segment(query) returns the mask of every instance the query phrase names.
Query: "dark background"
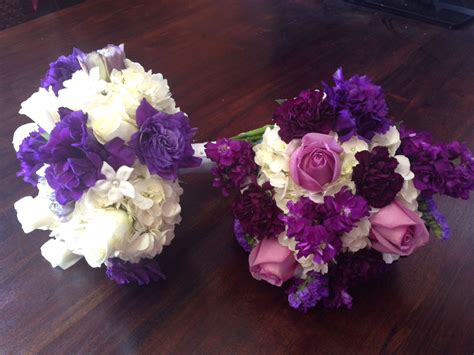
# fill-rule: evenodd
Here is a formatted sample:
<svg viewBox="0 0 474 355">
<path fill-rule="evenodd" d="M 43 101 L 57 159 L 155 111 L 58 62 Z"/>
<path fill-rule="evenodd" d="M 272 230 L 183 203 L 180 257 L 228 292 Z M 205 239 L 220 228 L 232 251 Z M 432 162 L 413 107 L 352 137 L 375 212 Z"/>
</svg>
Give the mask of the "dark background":
<svg viewBox="0 0 474 355">
<path fill-rule="evenodd" d="M 246 256 L 232 237 L 232 221 L 227 202 L 210 186 L 211 178 L 207 175 L 184 177 L 183 222 L 176 230 L 176 240 L 160 255 L 160 263 L 169 280 L 146 287 L 118 286 L 106 278 L 104 269 L 91 269 L 84 261 L 65 271 L 53 269 L 40 255 L 40 247 L 48 238 L 46 231 L 23 235 L 12 204 L 34 190 L 15 177 L 18 166 L 10 141 L 15 128 L 28 120 L 17 114 L 21 102 L 35 92 L 48 63 L 76 46 L 87 52 L 110 43 L 125 43 L 128 57 L 168 77 L 176 101 L 200 130 L 197 139 L 201 141 L 227 136 L 268 123 L 275 106 L 274 99 L 295 96 L 301 89 L 318 87 L 320 80 L 327 81 L 340 65 L 347 74 L 367 74 L 385 89 L 392 116 L 414 128 L 430 130 L 438 141 L 463 140 L 474 149 L 474 31 L 472 25 L 457 32 L 351 5 L 338 0 L 289 1 L 277 0 L 166 0 L 91 0 L 0 32 L 0 173 L 1 181 L 0 228 L 0 351 L 8 353 L 28 352 L 59 353 L 82 352 L 143 353 L 320 353 L 324 354 L 377 353 L 471 354 L 474 350 L 474 238 L 474 202 L 439 198 L 440 206 L 452 225 L 452 240 L 446 241 L 433 240 L 411 257 L 400 261 L 385 278 L 355 290 L 353 310 L 328 311 L 318 308 L 305 315 L 288 308 L 285 291 L 250 278 Z"/>
</svg>

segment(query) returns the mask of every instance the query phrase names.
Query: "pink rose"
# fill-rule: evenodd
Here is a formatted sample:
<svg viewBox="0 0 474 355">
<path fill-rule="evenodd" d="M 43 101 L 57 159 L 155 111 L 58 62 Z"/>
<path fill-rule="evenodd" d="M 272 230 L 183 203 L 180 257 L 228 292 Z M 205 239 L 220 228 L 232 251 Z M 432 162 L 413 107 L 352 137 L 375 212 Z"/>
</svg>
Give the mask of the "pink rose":
<svg viewBox="0 0 474 355">
<path fill-rule="evenodd" d="M 414 212 L 405 207 L 403 204 L 396 200 L 382 209 L 369 218 L 372 226 L 369 236 L 372 241 L 372 245 L 374 249 L 382 253 L 389 253 L 404 256 L 410 255 L 415 249 L 422 246 L 428 242 L 429 234 L 422 219 Z"/>
<path fill-rule="evenodd" d="M 298 264 L 292 253 L 288 248 L 281 245 L 276 238 L 263 238 L 252 251 L 249 256 L 249 265 L 250 271 L 253 277 L 258 280 L 264 280 L 273 285 L 280 286 L 286 281 L 293 277 Z"/>
<path fill-rule="evenodd" d="M 341 161 L 339 156 L 343 150 L 337 142 L 332 136 L 318 133 L 308 133 L 302 138 L 301 145 L 291 154 L 290 161 L 290 175 L 297 184 L 310 191 L 319 192 L 323 190 L 323 186 L 334 181 L 339 177 L 341 170 Z"/>
</svg>

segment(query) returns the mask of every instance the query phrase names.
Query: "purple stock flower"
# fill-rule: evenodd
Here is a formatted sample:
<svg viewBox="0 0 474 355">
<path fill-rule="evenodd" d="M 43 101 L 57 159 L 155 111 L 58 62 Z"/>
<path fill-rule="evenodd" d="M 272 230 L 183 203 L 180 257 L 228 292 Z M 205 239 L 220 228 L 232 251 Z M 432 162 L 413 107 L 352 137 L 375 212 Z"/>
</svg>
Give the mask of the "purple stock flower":
<svg viewBox="0 0 474 355">
<path fill-rule="evenodd" d="M 205 151 L 208 158 L 217 164 L 212 168 L 212 173 L 214 177 L 213 182 L 213 186 L 217 188 L 221 188 L 224 196 L 229 196 L 231 192 L 240 190 L 241 186 L 249 180 L 256 181 L 257 167 L 254 161 L 254 154 L 251 144 L 245 141 L 240 141 L 224 138 L 219 139 L 215 142 L 208 142 L 205 147 Z"/>
<path fill-rule="evenodd" d="M 81 67 L 77 57 L 84 55 L 82 51 L 74 47 L 72 54 L 67 56 L 61 56 L 54 62 L 50 63 L 49 68 L 41 82 L 40 87 L 47 88 L 51 87 L 55 94 L 57 95 L 59 90 L 63 88 L 63 82 L 72 78 L 73 73 L 81 69 Z"/>
<path fill-rule="evenodd" d="M 357 194 L 363 196 L 372 207 L 381 208 L 391 203 L 394 199 L 396 195 L 402 188 L 404 180 L 402 176 L 394 171 L 398 165 L 397 159 L 390 157 L 387 147 L 375 147 L 372 152 L 366 151 L 357 152 L 355 156 L 359 163 L 354 167 L 352 177 L 357 189 Z"/>
<path fill-rule="evenodd" d="M 345 187 L 333 196 L 326 196 L 324 199 L 324 204 L 326 208 L 326 213 L 327 215 L 324 221 L 324 225 L 328 230 L 338 234 L 343 233 L 347 233 L 351 231 L 356 222 L 365 217 L 369 216 L 369 206 L 366 200 L 362 197 L 357 195 L 353 195 L 352 191 Z"/>
<path fill-rule="evenodd" d="M 57 199 L 59 203 L 64 205 L 72 201 L 77 201 L 82 195 L 84 191 L 93 186 L 102 176 L 100 172 L 104 158 L 101 145 L 93 136 L 89 134 L 86 125 L 88 116 L 81 111 L 74 111 L 64 108 L 59 108 L 61 120 L 52 131 L 47 144 L 43 146 L 41 150 L 46 163 L 51 164 L 46 170 L 46 178 L 49 185 L 55 190 Z"/>
<path fill-rule="evenodd" d="M 273 198 L 273 189 L 267 181 L 263 186 L 253 183 L 248 186 L 233 202 L 232 208 L 235 218 L 239 220 L 244 233 L 260 239 L 273 237 L 277 236 L 284 231 L 284 223 L 279 219 L 279 215 L 283 212 L 277 206 Z"/>
<path fill-rule="evenodd" d="M 296 202 L 288 202 L 289 213 L 284 217 L 287 227 L 287 233 L 289 237 L 294 237 L 297 242 L 296 246 L 298 258 L 308 256 L 312 254 L 313 258 L 316 263 L 323 263 L 331 261 L 336 255 L 343 245 L 335 232 L 330 231 L 324 226 L 324 222 L 327 216 L 327 207 L 323 204 L 317 204 L 306 197 L 302 197 Z"/>
<path fill-rule="evenodd" d="M 338 133 L 340 141 L 345 141 L 356 135 L 365 140 L 371 140 L 376 133 L 386 133 L 390 127 L 390 121 L 388 118 L 388 110 L 381 87 L 374 84 L 365 76 L 354 76 L 347 80 L 344 79 L 342 68 L 339 68 L 333 76 L 335 82 L 335 86 L 331 87 L 323 82 L 324 89 L 327 95 L 327 101 L 336 114 L 336 123 L 333 129 Z"/>
<path fill-rule="evenodd" d="M 108 262 L 106 273 L 110 279 L 118 284 L 123 284 L 136 283 L 139 285 L 146 285 L 152 282 L 166 279 L 159 266 L 158 262 L 154 259 L 142 259 L 137 263 L 132 263 L 124 261 L 118 258 L 110 258 Z"/>
<path fill-rule="evenodd" d="M 136 153 L 141 163 L 146 164 L 150 172 L 157 174 L 165 179 L 172 180 L 177 179 L 178 173 L 178 169 L 197 167 L 201 165 L 201 159 L 194 156 L 194 151 L 191 144 L 193 137 L 198 130 L 194 128 L 190 128 L 188 120 L 184 113 L 180 112 L 173 114 L 169 114 L 155 110 L 144 98 L 136 112 L 136 119 L 138 126 L 138 132 L 134 133 L 131 138 L 130 145 L 134 147 Z"/>
<path fill-rule="evenodd" d="M 240 222 L 238 219 L 234 219 L 234 234 L 237 241 L 240 246 L 248 253 L 252 250 L 252 246 L 247 239 Z"/>
<path fill-rule="evenodd" d="M 331 130 L 334 119 L 334 114 L 330 111 L 326 101 L 323 99 L 324 93 L 320 91 L 310 90 L 304 90 L 296 97 L 288 100 L 281 104 L 276 110 L 273 116 L 273 120 L 280 128 L 279 136 L 288 144 L 292 139 L 301 138 L 306 134 L 312 132 L 327 134 Z"/>
<path fill-rule="evenodd" d="M 293 283 L 287 291 L 288 297 L 288 301 L 291 307 L 304 313 L 315 306 L 321 300 L 329 296 L 328 279 L 327 277 L 316 272 L 313 271 L 308 273 L 306 279 L 295 278 Z"/>
<path fill-rule="evenodd" d="M 29 183 L 36 187 L 39 178 L 36 172 L 43 166 L 44 162 L 41 155 L 40 151 L 41 147 L 47 143 L 46 139 L 42 136 L 40 132 L 34 132 L 30 133 L 30 135 L 23 140 L 16 155 L 18 160 L 20 161 L 21 169 L 17 174 L 17 176 L 22 176 L 25 182 Z"/>
<path fill-rule="evenodd" d="M 445 194 L 449 196 L 457 198 L 468 199 L 471 190 L 474 190 L 474 159 L 469 149 L 463 144 L 457 141 L 452 142 L 446 145 L 433 144 L 430 134 L 423 132 L 418 132 L 400 127 L 401 145 L 397 152 L 408 157 L 411 165 L 411 169 L 415 175 L 414 184 L 417 189 L 421 190 L 423 196 L 429 197 L 436 193 Z"/>
</svg>

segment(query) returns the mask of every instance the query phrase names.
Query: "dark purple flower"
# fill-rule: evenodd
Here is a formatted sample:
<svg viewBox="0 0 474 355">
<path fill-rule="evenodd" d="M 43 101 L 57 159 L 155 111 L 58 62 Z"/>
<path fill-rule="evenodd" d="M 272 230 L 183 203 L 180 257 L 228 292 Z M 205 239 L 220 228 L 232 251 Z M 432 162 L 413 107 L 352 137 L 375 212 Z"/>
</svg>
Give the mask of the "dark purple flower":
<svg viewBox="0 0 474 355">
<path fill-rule="evenodd" d="M 102 146 L 87 129 L 87 115 L 80 111 L 73 111 L 60 107 L 59 112 L 61 120 L 51 132 L 49 140 L 41 149 L 41 154 L 45 162 L 51 165 L 46 170 L 46 178 L 49 185 L 55 190 L 56 198 L 59 203 L 64 205 L 71 201 L 77 201 L 82 195 L 85 190 L 95 185 L 96 181 L 104 177 L 100 172 L 103 162 L 106 158 L 106 154 Z"/>
<path fill-rule="evenodd" d="M 325 221 L 328 215 L 327 207 L 323 204 L 318 204 L 305 197 L 301 197 L 297 202 L 288 202 L 289 213 L 283 218 L 287 226 L 287 233 L 289 237 L 294 237 L 297 242 L 296 247 L 298 252 L 297 257 L 304 257 L 312 254 L 313 258 L 316 263 L 325 263 L 331 261 L 342 247 L 341 241 L 337 234 L 329 230 L 325 226 Z"/>
<path fill-rule="evenodd" d="M 327 277 L 316 272 L 313 271 L 308 273 L 306 279 L 295 278 L 293 283 L 287 291 L 289 306 L 305 313 L 312 308 L 321 300 L 329 296 L 328 279 Z"/>
<path fill-rule="evenodd" d="M 234 234 L 237 241 L 240 246 L 249 254 L 253 247 L 249 242 L 248 238 L 246 236 L 245 232 L 244 232 L 240 222 L 238 219 L 234 219 Z"/>
<path fill-rule="evenodd" d="M 176 180 L 178 175 L 178 169 L 197 167 L 201 165 L 201 159 L 194 156 L 194 151 L 191 144 L 193 137 L 198 130 L 194 128 L 190 128 L 188 118 L 181 112 L 170 114 L 158 111 L 151 106 L 144 98 L 136 112 L 136 119 L 139 130 L 131 136 L 130 144 L 134 149 L 141 163 L 146 164 L 150 172 L 159 175 L 165 179 L 172 180 Z"/>
<path fill-rule="evenodd" d="M 131 167 L 134 163 L 136 156 L 134 150 L 129 146 L 125 144 L 124 140 L 119 137 L 117 137 L 107 142 L 104 146 L 105 150 L 107 153 L 107 158 L 106 160 L 109 165 L 115 169 L 113 170 L 118 170 L 122 166 L 127 166 Z"/>
<path fill-rule="evenodd" d="M 280 128 L 279 136 L 288 144 L 293 138 L 301 138 L 306 134 L 312 132 L 327 134 L 331 130 L 334 120 L 334 115 L 323 98 L 325 93 L 313 90 L 304 90 L 295 98 L 287 100 L 277 108 L 273 116 L 273 120 Z"/>
<path fill-rule="evenodd" d="M 146 285 L 152 282 L 166 279 L 159 266 L 158 262 L 154 259 L 142 259 L 137 263 L 132 263 L 124 261 L 118 258 L 108 259 L 108 266 L 106 272 L 107 275 L 110 279 L 118 284 L 123 284 L 136 283 L 139 285 Z"/>
<path fill-rule="evenodd" d="M 214 177 L 213 186 L 217 188 L 221 188 L 224 196 L 228 196 L 233 191 L 238 191 L 245 183 L 256 180 L 257 167 L 254 161 L 254 154 L 251 144 L 245 141 L 240 141 L 224 138 L 219 139 L 215 142 L 208 142 L 205 146 L 205 151 L 208 158 L 217 164 L 212 168 L 212 173 Z"/>
<path fill-rule="evenodd" d="M 284 231 L 284 223 L 279 219 L 279 215 L 283 212 L 277 206 L 273 198 L 273 189 L 268 182 L 261 186 L 252 182 L 233 202 L 232 208 L 235 218 L 239 220 L 245 234 L 261 239 L 273 237 L 277 236 Z"/>
<path fill-rule="evenodd" d="M 68 56 L 61 56 L 54 62 L 50 63 L 49 69 L 45 75 L 41 82 L 40 87 L 47 88 L 51 87 L 55 94 L 57 95 L 59 90 L 63 88 L 63 82 L 72 78 L 73 73 L 81 69 L 81 67 L 77 58 L 79 56 L 85 55 L 82 51 L 74 47 L 72 54 Z"/>
<path fill-rule="evenodd" d="M 369 206 L 367 202 L 363 197 L 353 194 L 349 189 L 344 187 L 333 197 L 327 195 L 324 199 L 324 204 L 326 208 L 326 217 L 324 220 L 324 225 L 328 230 L 338 234 L 350 232 L 357 221 L 358 222 L 361 218 L 369 216 Z"/>
<path fill-rule="evenodd" d="M 397 159 L 390 157 L 387 147 L 375 147 L 372 152 L 366 151 L 357 152 L 355 156 L 359 163 L 353 170 L 352 179 L 357 187 L 357 194 L 363 196 L 372 207 L 381 208 L 391 203 L 397 194 L 402 188 L 404 180 L 402 176 L 394 171 L 398 165 Z"/>
<path fill-rule="evenodd" d="M 341 141 L 346 141 L 355 135 L 367 141 L 372 139 L 374 135 L 378 133 L 383 134 L 389 130 L 391 123 L 388 117 L 388 110 L 381 87 L 374 84 L 365 76 L 354 76 L 347 80 L 344 79 L 342 68 L 339 68 L 333 76 L 336 85 L 333 87 L 323 83 L 329 105 L 336 114 L 336 123 L 333 129 L 337 132 Z"/>
<path fill-rule="evenodd" d="M 37 185 L 39 178 L 36 172 L 43 166 L 44 162 L 40 152 L 41 147 L 43 147 L 48 141 L 42 136 L 40 132 L 34 132 L 30 133 L 30 135 L 23 140 L 16 155 L 21 165 L 21 170 L 17 174 L 17 176 L 22 176 L 25 182 L 29 183 L 35 186 Z"/>
<path fill-rule="evenodd" d="M 350 309 L 352 305 L 352 298 L 348 292 L 349 289 L 367 281 L 377 278 L 388 270 L 389 266 L 383 261 L 382 254 L 372 249 L 366 249 L 353 253 L 343 253 L 338 255 L 335 263 L 329 265 L 329 270 L 327 276 L 329 279 L 329 296 L 323 300 L 326 308 L 336 308 L 345 307 Z"/>
</svg>

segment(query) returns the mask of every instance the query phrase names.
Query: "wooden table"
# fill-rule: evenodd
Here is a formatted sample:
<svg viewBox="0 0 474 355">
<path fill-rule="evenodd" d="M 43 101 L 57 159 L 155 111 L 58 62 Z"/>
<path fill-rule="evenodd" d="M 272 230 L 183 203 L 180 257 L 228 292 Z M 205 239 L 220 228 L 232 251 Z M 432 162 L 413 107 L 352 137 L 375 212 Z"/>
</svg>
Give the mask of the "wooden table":
<svg viewBox="0 0 474 355">
<path fill-rule="evenodd" d="M 401 261 L 386 278 L 356 290 L 353 310 L 326 311 L 320 308 L 305 315 L 289 309 L 284 291 L 250 278 L 246 256 L 233 239 L 228 203 L 210 185 L 210 175 L 186 177 L 182 225 L 177 228 L 177 237 L 159 258 L 169 280 L 148 287 L 118 286 L 107 279 L 103 269 L 90 269 L 84 261 L 65 271 L 53 269 L 40 255 L 40 247 L 48 238 L 46 231 L 23 235 L 12 205 L 17 199 L 34 191 L 15 176 L 18 166 L 10 143 L 14 128 L 27 121 L 17 113 L 21 102 L 35 91 L 48 63 L 75 46 L 87 51 L 112 43 L 125 42 L 128 56 L 168 78 L 179 106 L 190 115 L 194 125 L 199 127 L 198 141 L 229 135 L 267 123 L 275 107 L 274 99 L 290 97 L 329 78 L 340 65 L 350 74 L 365 73 L 384 86 L 392 115 L 415 128 L 430 129 L 441 142 L 459 138 L 474 148 L 474 26 L 456 32 L 346 4 L 339 0 L 286 1 L 272 0 L 167 0 L 92 0 L 0 33 L 1 189 L 0 260 L 0 352 L 87 353 L 93 352 L 134 353 L 322 353 L 382 353 L 471 354 L 474 350 L 474 199 L 469 202 L 441 198 L 439 203 L 452 225 L 452 239 L 446 242 L 435 240 L 410 258 Z"/>
</svg>

